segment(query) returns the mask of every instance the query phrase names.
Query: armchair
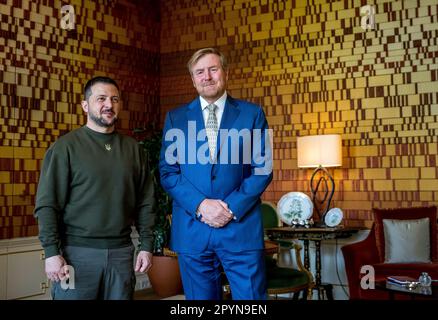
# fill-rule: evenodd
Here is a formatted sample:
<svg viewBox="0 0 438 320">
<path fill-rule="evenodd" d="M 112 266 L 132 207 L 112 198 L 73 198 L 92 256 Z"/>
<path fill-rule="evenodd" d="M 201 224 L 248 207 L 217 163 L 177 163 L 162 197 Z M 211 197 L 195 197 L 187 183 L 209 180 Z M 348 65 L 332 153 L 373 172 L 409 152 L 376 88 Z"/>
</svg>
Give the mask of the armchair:
<svg viewBox="0 0 438 320">
<path fill-rule="evenodd" d="M 367 238 L 362 241 L 344 246 L 341 248 L 344 258 L 350 295 L 350 299 L 389 299 L 389 293 L 383 290 L 373 289 L 362 289 L 360 285 L 362 276 L 361 271 L 362 266 L 369 265 L 374 268 L 375 281 L 385 280 L 389 276 L 397 275 L 418 278 L 421 272 L 428 272 L 433 279 L 438 279 L 438 260 L 437 237 L 437 209 L 434 205 L 430 207 L 407 208 L 391 209 L 373 209 L 374 217 L 374 223 Z M 389 262 L 388 259 L 386 244 L 389 239 L 385 239 L 385 221 L 412 220 L 417 221 L 424 218 L 428 218 L 429 224 L 429 238 L 430 244 L 423 247 L 430 247 L 430 262 L 420 261 L 411 261 Z"/>
</svg>

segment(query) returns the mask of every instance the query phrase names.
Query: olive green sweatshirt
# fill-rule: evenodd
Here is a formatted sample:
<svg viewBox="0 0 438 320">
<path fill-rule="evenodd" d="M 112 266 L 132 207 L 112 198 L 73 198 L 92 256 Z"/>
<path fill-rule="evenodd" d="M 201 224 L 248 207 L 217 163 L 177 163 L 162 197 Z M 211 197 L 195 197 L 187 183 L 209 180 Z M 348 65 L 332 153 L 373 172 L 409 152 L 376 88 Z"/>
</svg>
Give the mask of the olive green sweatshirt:
<svg viewBox="0 0 438 320">
<path fill-rule="evenodd" d="M 46 152 L 40 177 L 36 199 L 35 215 L 38 220 L 39 230 L 39 238 L 45 251 L 46 258 L 59 254 L 61 246 L 67 245 L 96 248 L 117 248 L 131 245 L 131 226 L 134 222 L 139 234 L 140 250 L 152 251 L 153 238 L 152 229 L 155 217 L 154 208 L 154 192 L 153 181 L 147 165 L 147 157 L 135 139 L 115 132 L 109 134 L 99 133 L 84 126 L 59 138 Z"/>
</svg>

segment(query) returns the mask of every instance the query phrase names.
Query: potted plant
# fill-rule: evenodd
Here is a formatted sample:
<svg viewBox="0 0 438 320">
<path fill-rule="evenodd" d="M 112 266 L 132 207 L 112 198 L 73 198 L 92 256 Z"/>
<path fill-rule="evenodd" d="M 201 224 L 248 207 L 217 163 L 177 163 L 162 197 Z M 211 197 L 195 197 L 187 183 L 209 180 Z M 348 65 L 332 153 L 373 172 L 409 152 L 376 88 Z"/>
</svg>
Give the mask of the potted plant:
<svg viewBox="0 0 438 320">
<path fill-rule="evenodd" d="M 154 236 L 153 253 L 153 266 L 148 272 L 148 276 L 155 293 L 162 298 L 167 297 L 182 293 L 182 283 L 176 254 L 168 248 L 170 233 L 172 202 L 170 197 L 161 185 L 160 181 L 159 166 L 159 161 L 162 138 L 162 130 L 159 130 L 152 126 L 148 128 L 135 129 L 134 134 L 142 147 L 148 155 L 149 169 L 152 175 L 155 189 L 155 202 L 156 218 L 153 232 Z"/>
</svg>

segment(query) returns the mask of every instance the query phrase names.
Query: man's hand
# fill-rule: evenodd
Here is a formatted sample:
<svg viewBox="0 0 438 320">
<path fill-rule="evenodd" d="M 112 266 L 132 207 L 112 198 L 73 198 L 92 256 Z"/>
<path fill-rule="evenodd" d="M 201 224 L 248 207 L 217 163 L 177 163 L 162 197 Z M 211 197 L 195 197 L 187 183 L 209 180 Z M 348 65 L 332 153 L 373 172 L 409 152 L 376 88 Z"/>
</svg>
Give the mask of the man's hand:
<svg viewBox="0 0 438 320">
<path fill-rule="evenodd" d="M 143 250 L 139 252 L 137 258 L 135 268 L 135 272 L 139 272 L 146 273 L 152 266 L 152 253 L 148 252 Z"/>
<path fill-rule="evenodd" d="M 226 203 L 220 200 L 214 199 L 204 199 L 199 206 L 198 210 L 202 215 L 201 221 L 213 227 L 218 228 L 225 226 L 233 217 L 233 216 Z"/>
<path fill-rule="evenodd" d="M 49 280 L 57 282 L 58 281 L 62 280 L 66 277 L 68 272 L 66 268 L 67 264 L 64 258 L 60 255 L 56 255 L 45 259 L 45 271 L 47 276 Z"/>
</svg>

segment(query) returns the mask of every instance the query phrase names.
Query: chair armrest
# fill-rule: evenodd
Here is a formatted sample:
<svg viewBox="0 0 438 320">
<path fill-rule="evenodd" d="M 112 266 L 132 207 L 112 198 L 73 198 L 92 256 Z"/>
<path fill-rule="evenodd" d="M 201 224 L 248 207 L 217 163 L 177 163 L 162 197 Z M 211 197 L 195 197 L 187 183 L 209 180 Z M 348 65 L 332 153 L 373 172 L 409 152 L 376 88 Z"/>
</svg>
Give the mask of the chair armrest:
<svg viewBox="0 0 438 320">
<path fill-rule="evenodd" d="M 376 244 L 374 226 L 365 240 L 343 246 L 341 250 L 343 254 L 350 294 L 350 299 L 360 299 L 360 284 L 361 274 L 360 272 L 363 265 L 372 265 L 379 262 L 379 258 Z"/>
<path fill-rule="evenodd" d="M 312 284 L 314 283 L 314 279 L 312 273 L 307 269 L 305 267 L 302 261 L 301 254 L 302 246 L 300 242 L 298 240 L 294 239 L 289 241 L 289 246 L 287 246 L 288 249 L 296 251 L 295 252 L 295 259 L 299 270 L 305 272 L 307 275 L 309 280 Z"/>
</svg>

